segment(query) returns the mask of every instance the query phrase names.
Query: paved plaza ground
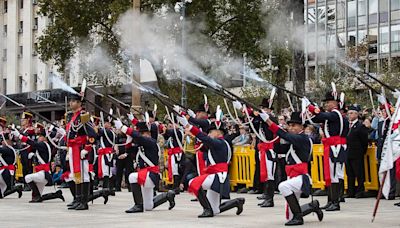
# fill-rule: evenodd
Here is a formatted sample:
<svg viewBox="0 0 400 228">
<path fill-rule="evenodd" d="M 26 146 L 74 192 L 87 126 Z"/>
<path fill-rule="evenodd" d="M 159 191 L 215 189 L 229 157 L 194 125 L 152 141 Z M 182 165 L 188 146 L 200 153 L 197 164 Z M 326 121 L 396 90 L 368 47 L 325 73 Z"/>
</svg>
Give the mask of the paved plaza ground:
<svg viewBox="0 0 400 228">
<path fill-rule="evenodd" d="M 132 206 L 133 202 L 131 194 L 125 190 L 117 193 L 116 197 L 111 197 L 107 205 L 103 205 L 102 198 L 95 201 L 88 211 L 68 211 L 65 205 L 72 200 L 68 189 L 64 189 L 65 203 L 59 200 L 48 201 L 40 204 L 29 204 L 30 193 L 25 192 L 22 198 L 18 199 L 16 194 L 0 201 L 1 227 L 97 227 L 152 227 L 165 228 L 172 227 L 176 228 L 181 227 L 185 228 L 192 227 L 230 227 L 283 227 L 284 221 L 284 198 L 280 195 L 275 195 L 275 208 L 259 208 L 257 204 L 256 195 L 232 193 L 230 197 L 242 197 L 246 198 L 244 211 L 240 216 L 236 216 L 235 209 L 212 218 L 198 220 L 197 216 L 202 210 L 198 202 L 190 202 L 192 196 L 186 193 L 178 195 L 176 199 L 176 206 L 172 211 L 168 211 L 167 204 L 161 206 L 153 211 L 139 214 L 127 214 L 123 211 Z M 400 207 L 393 206 L 394 201 L 382 200 L 376 220 L 371 225 L 371 216 L 375 200 L 373 197 L 366 199 L 347 199 L 346 203 L 341 204 L 343 211 L 337 212 L 325 213 L 323 222 L 319 222 L 315 214 L 305 217 L 305 227 L 392 227 L 400 227 Z M 326 197 L 316 197 L 323 205 L 326 201 Z M 309 202 L 309 199 L 302 199 L 300 204 Z M 45 191 L 54 191 L 53 187 L 47 187 Z"/>
</svg>

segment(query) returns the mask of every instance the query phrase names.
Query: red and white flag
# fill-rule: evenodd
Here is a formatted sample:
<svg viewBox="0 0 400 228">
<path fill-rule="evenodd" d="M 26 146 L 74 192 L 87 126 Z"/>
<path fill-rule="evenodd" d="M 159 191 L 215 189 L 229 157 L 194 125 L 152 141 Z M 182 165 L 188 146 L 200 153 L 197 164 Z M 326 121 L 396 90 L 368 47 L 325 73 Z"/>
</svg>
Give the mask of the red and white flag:
<svg viewBox="0 0 400 228">
<path fill-rule="evenodd" d="M 382 182 L 383 175 L 385 172 L 389 172 L 394 166 L 395 161 L 400 158 L 400 126 L 399 128 L 400 120 L 400 112 L 399 108 L 400 102 L 400 97 L 399 97 L 396 104 L 394 113 L 391 120 L 390 125 L 390 129 L 387 134 L 388 134 L 385 140 L 382 151 L 381 164 L 380 163 L 379 173 L 380 179 Z M 382 193 L 386 199 L 388 198 L 391 185 L 390 180 L 390 175 L 386 175 L 386 179 L 383 181 L 385 182 L 383 186 Z"/>
</svg>

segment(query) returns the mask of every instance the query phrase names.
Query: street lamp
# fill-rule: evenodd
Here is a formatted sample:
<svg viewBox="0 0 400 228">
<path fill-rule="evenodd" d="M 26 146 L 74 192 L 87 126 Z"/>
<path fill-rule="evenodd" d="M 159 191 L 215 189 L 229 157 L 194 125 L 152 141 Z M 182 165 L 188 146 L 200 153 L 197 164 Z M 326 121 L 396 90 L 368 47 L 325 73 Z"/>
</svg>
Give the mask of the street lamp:
<svg viewBox="0 0 400 228">
<path fill-rule="evenodd" d="M 174 8 L 175 12 L 180 13 L 181 13 L 181 17 L 180 18 L 182 25 L 182 44 L 181 42 L 182 48 L 182 56 L 185 55 L 186 44 L 185 43 L 185 24 L 186 8 L 186 4 L 190 3 L 193 1 L 191 0 L 181 0 L 183 1 L 179 2 L 176 3 Z M 181 105 L 185 107 L 187 106 L 186 82 L 184 78 L 185 78 L 182 67 L 181 67 L 180 71 L 182 79 L 181 84 L 182 82 L 181 101 Z"/>
</svg>

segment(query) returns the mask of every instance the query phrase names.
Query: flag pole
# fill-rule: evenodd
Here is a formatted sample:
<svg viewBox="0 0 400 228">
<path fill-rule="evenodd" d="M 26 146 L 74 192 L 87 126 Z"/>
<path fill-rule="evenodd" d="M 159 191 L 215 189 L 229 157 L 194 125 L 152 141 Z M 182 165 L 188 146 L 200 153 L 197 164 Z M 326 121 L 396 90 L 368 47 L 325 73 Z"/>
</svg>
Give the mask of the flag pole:
<svg viewBox="0 0 400 228">
<path fill-rule="evenodd" d="M 383 177 L 382 183 L 379 189 L 379 190 L 376 202 L 375 203 L 374 211 L 373 212 L 373 216 L 371 222 L 372 223 L 374 222 L 377 212 L 379 206 L 380 200 L 382 196 L 382 192 L 385 182 L 387 174 L 388 171 L 385 171 Z"/>
</svg>

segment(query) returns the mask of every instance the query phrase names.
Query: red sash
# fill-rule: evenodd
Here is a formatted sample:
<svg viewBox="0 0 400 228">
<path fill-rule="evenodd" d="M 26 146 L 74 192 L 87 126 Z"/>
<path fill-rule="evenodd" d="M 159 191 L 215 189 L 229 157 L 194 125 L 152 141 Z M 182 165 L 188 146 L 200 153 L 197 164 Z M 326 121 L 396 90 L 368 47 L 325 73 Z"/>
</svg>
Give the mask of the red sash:
<svg viewBox="0 0 400 228">
<path fill-rule="evenodd" d="M 35 172 L 46 171 L 44 172 L 49 172 L 50 170 L 50 163 L 47 163 L 45 164 L 36 165 L 35 168 Z"/>
<path fill-rule="evenodd" d="M 206 167 L 206 163 L 203 157 L 203 151 L 196 149 L 199 148 L 202 144 L 199 142 L 195 144 L 196 155 L 196 159 L 198 171 L 199 176 L 205 174 Z"/>
<path fill-rule="evenodd" d="M 69 176 L 70 175 L 70 171 L 67 171 L 63 173 L 61 177 L 62 180 L 66 180 Z"/>
<path fill-rule="evenodd" d="M 308 163 L 304 162 L 303 163 L 292 165 L 286 165 L 285 168 L 286 173 L 288 177 L 292 178 L 296 177 L 300 175 L 308 174 Z"/>
<path fill-rule="evenodd" d="M 168 149 L 168 180 L 171 181 L 173 176 L 172 165 L 172 157 L 174 154 L 178 154 L 182 153 L 182 151 L 180 147 L 176 147 Z"/>
<path fill-rule="evenodd" d="M 102 161 L 104 159 L 104 155 L 109 154 L 111 154 L 113 150 L 113 148 L 111 147 L 108 147 L 104 148 L 100 148 L 98 151 L 98 176 L 99 178 L 103 178 Z"/>
<path fill-rule="evenodd" d="M 138 174 L 138 184 L 142 186 L 144 185 L 146 181 L 147 175 L 148 172 L 152 172 L 158 174 L 159 174 L 160 170 L 159 172 L 159 167 L 157 166 L 150 166 L 152 167 L 148 167 L 141 169 L 139 169 Z"/>
<path fill-rule="evenodd" d="M 93 172 L 94 171 L 94 167 L 93 164 L 89 164 L 89 172 Z"/>
<path fill-rule="evenodd" d="M 190 183 L 189 188 L 189 192 L 192 193 L 197 196 L 198 194 L 198 192 L 206 178 L 210 175 L 215 174 L 222 172 L 228 172 L 228 163 L 216 163 L 218 164 L 207 167 L 206 172 L 207 173 L 194 178 Z"/>
<path fill-rule="evenodd" d="M 69 139 L 67 143 L 68 143 L 68 147 L 71 147 L 72 151 L 72 154 L 74 177 L 75 182 L 78 184 L 81 182 L 81 160 L 80 156 L 81 150 L 81 146 L 86 144 L 86 136 L 78 136 L 77 138 L 73 139 Z"/>
<path fill-rule="evenodd" d="M 274 143 L 272 142 L 261 142 L 263 143 L 259 143 L 257 147 L 258 147 L 260 160 L 260 182 L 264 183 L 264 182 L 268 181 L 268 175 L 266 161 L 266 154 L 269 150 L 274 148 Z"/>
<path fill-rule="evenodd" d="M 14 165 L 10 165 L 4 166 L 4 165 L 0 167 L 0 170 L 6 169 L 11 171 L 15 171 L 15 166 Z"/>
<path fill-rule="evenodd" d="M 345 137 L 337 136 L 332 136 L 328 138 L 323 138 L 322 141 L 324 148 L 324 159 L 323 163 L 324 167 L 324 174 L 325 184 L 326 186 L 330 186 L 331 184 L 330 167 L 329 163 L 330 153 L 330 148 L 331 146 L 344 145 L 346 144 L 346 139 Z"/>
</svg>

